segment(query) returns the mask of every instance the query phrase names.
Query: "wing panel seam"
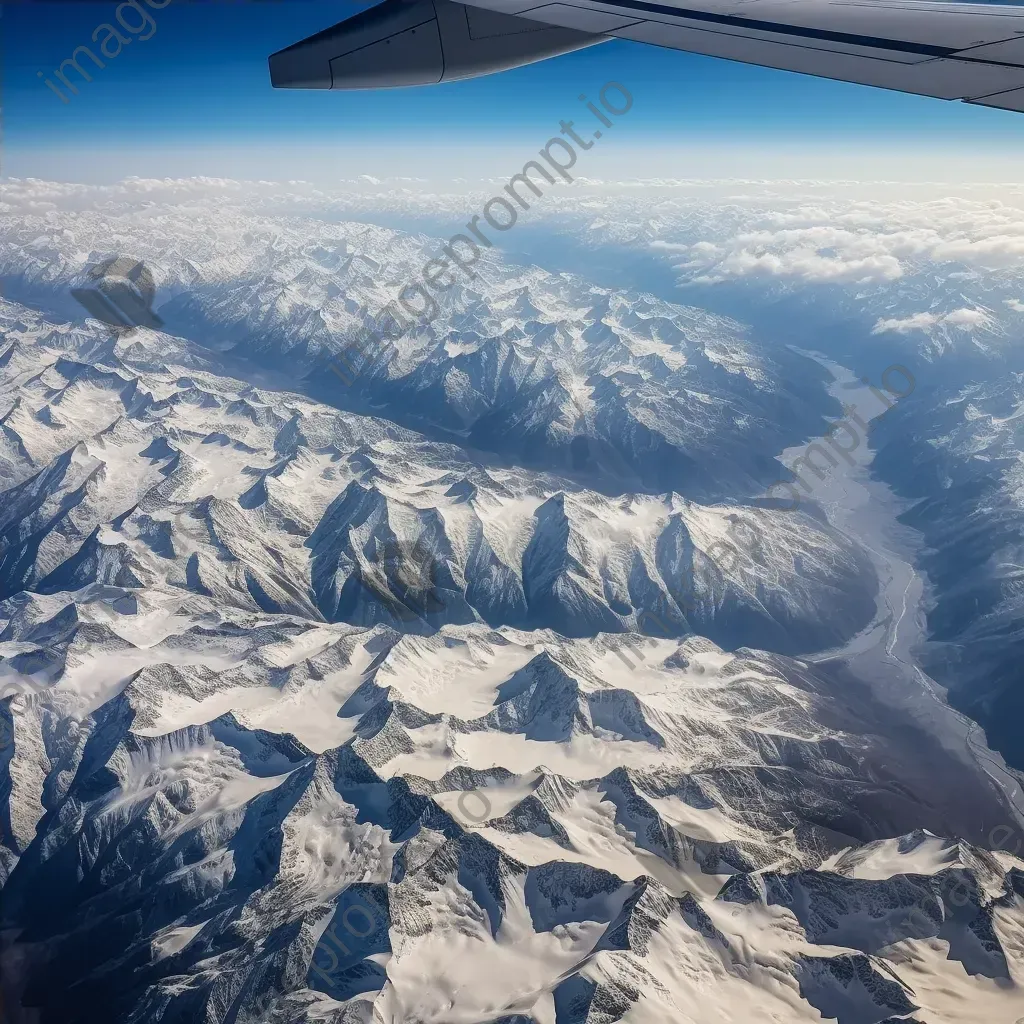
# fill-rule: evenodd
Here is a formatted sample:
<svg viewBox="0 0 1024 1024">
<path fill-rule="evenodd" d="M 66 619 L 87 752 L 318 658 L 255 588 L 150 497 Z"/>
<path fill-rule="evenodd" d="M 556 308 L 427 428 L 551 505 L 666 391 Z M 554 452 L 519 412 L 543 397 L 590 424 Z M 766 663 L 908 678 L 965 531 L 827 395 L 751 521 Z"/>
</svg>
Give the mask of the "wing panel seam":
<svg viewBox="0 0 1024 1024">
<path fill-rule="evenodd" d="M 671 7 L 642 0 L 611 0 L 602 4 L 603 6 L 641 11 L 659 15 L 753 30 L 834 42 L 878 49 L 888 49 L 934 57 L 949 57 L 959 51 L 949 47 L 884 38 L 766 21 L 710 12 Z"/>
</svg>

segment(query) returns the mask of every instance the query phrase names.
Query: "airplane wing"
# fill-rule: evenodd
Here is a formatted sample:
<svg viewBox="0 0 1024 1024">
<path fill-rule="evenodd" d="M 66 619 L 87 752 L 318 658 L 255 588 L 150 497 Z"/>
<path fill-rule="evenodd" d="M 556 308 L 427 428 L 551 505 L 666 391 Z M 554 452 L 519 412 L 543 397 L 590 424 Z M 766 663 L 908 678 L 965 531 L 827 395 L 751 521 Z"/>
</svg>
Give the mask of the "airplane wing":
<svg viewBox="0 0 1024 1024">
<path fill-rule="evenodd" d="M 619 38 L 850 82 L 1024 112 L 1024 5 L 950 4 L 911 0 L 616 0 L 389 0 L 270 57 L 271 79 L 276 87 L 351 89 L 434 83 L 492 73 L 614 38 Z"/>
</svg>

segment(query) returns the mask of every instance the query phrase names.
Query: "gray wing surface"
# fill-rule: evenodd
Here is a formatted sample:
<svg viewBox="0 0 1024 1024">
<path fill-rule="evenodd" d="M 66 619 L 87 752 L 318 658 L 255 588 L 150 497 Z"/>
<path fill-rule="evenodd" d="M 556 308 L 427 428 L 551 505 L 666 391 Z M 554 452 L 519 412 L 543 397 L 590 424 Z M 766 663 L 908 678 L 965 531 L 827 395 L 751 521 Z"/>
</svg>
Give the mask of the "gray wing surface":
<svg viewBox="0 0 1024 1024">
<path fill-rule="evenodd" d="M 557 0 L 462 0 L 470 5 L 568 28 L 833 79 L 1024 112 L 1024 6 L 856 0 L 632 0 Z"/>
<path fill-rule="evenodd" d="M 388 0 L 270 56 L 272 84 L 285 88 L 358 89 L 430 84 L 489 74 L 615 38 L 624 39 L 839 80 L 1024 112 L 1024 5 L 935 3 L 919 0 L 571 0 Z"/>
</svg>

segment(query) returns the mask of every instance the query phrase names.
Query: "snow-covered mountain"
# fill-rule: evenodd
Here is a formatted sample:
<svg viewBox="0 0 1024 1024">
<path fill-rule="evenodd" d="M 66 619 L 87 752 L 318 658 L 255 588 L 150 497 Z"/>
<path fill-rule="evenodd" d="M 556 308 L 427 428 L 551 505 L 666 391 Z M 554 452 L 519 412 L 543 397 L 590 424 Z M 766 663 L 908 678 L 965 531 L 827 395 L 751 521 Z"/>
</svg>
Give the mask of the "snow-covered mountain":
<svg viewBox="0 0 1024 1024">
<path fill-rule="evenodd" d="M 1024 767 L 1024 742 L 1021 737 L 1024 696 L 1020 669 L 1024 646 L 1024 374 L 1015 371 L 994 380 L 942 387 L 895 410 L 882 426 L 879 437 L 879 466 L 916 505 L 904 518 L 923 533 L 930 547 L 923 563 L 937 590 L 937 601 L 928 618 L 934 643 L 927 657 L 934 673 L 950 690 L 950 701 L 984 726 L 991 745 L 1017 767 Z"/>
<path fill-rule="evenodd" d="M 778 477 L 777 452 L 820 430 L 826 406 L 809 383 L 822 378 L 811 365 L 780 348 L 769 352 L 738 322 L 641 293 L 596 287 L 579 277 L 511 263 L 493 250 L 483 250 L 465 275 L 453 272 L 453 284 L 430 294 L 431 312 L 393 344 L 364 341 L 393 327 L 389 307 L 410 322 L 418 320 L 396 303 L 405 286 L 421 280 L 423 265 L 441 249 L 438 239 L 330 217 L 281 216 L 263 196 L 186 195 L 139 204 L 135 195 L 52 211 L 0 216 L 0 268 L 11 296 L 80 320 L 83 312 L 68 292 L 87 268 L 121 252 L 145 261 L 157 283 L 156 306 L 169 331 L 265 367 L 276 378 L 340 408 L 369 413 L 536 468 L 568 472 L 607 492 L 680 490 L 698 501 L 759 494 Z M 414 310 L 427 307 L 420 292 L 408 301 Z M 333 358 L 342 379 L 326 370 Z"/>
<path fill-rule="evenodd" d="M 934 837 L 984 835 L 1002 809 L 967 783 L 951 788 L 949 755 L 914 744 L 850 682 L 773 653 L 723 650 L 709 635 L 774 647 L 821 648 L 856 631 L 852 593 L 872 594 L 860 555 L 813 516 L 748 506 L 703 506 L 676 495 L 607 497 L 550 476 L 496 464 L 381 421 L 214 374 L 191 344 L 148 331 L 114 342 L 98 330 L 58 327 L 11 303 L 3 305 L 5 482 L 0 650 L 5 722 L 3 853 L 5 925 L 17 929 L 14 997 L 47 1023 L 103 1019 L 182 1021 L 700 1020 L 709 997 L 741 1021 L 757 1011 L 791 1021 L 832 1015 L 873 1022 L 925 1009 L 923 1020 L 964 1020 L 982 995 L 1007 1022 L 1014 998 L 995 983 L 1024 971 L 1023 864 Z M 728 574 L 702 554 L 735 514 L 757 524 Z M 941 895 L 958 882 L 971 894 L 967 911 L 945 906 Z M 886 908 L 876 924 L 861 924 L 865 905 Z"/>
<path fill-rule="evenodd" d="M 485 255 L 477 282 L 451 289 L 435 322 L 345 389 L 317 362 L 318 350 L 337 354 L 394 295 L 430 240 L 309 210 L 307 200 L 217 182 L 104 190 L 23 182 L 6 196 L 0 265 L 19 301 L 0 300 L 0 991 L 13 1020 L 38 1024 L 614 1024 L 789 1024 L 835 1020 L 842 1024 L 1014 1024 L 1024 1011 L 1024 862 L 1007 797 L 974 759 L 878 695 L 833 652 L 862 644 L 877 611 L 875 564 L 809 499 L 791 511 L 758 500 L 783 448 L 824 432 L 823 370 L 728 317 Z M 66 287 L 114 245 L 153 266 L 165 329 L 108 333 L 70 304 Z M 1014 438 L 1006 401 L 974 397 Z M 978 436 L 947 446 L 961 460 Z"/>
<path fill-rule="evenodd" d="M 11 304 L 0 308 L 6 327 L 0 425 L 10 453 L 1 522 L 0 596 L 79 589 L 93 583 L 187 588 L 236 607 L 358 623 L 407 621 L 429 629 L 446 622 L 555 628 L 571 636 L 636 628 L 657 635 L 681 635 L 692 629 L 732 646 L 752 644 L 787 652 L 828 647 L 847 638 L 871 618 L 874 582 L 862 556 L 851 544 L 813 516 L 754 506 L 700 505 L 676 494 L 607 496 L 424 438 L 375 418 L 332 410 L 295 394 L 279 393 L 175 363 L 155 368 L 155 354 L 171 344 L 157 333 L 108 344 L 104 335 L 56 328 Z M 203 358 L 178 341 L 191 363 Z"/>
<path fill-rule="evenodd" d="M 449 625 L 429 637 L 221 607 L 211 597 L 179 591 L 94 584 L 73 594 L 23 595 L 3 604 L 5 663 L 17 679 L 5 780 L 5 922 L 19 931 L 16 996 L 48 1021 L 150 1020 L 382 1021 L 700 1021 L 711 1004 L 728 1019 L 975 1021 L 1013 1021 L 1024 964 L 1024 862 L 923 832 L 971 833 L 998 811 L 969 786 L 948 786 L 949 754 L 901 755 L 901 727 L 804 663 L 747 650 L 729 654 L 703 638 L 656 640 L 629 633 L 570 640 L 553 633 Z M 886 840 L 908 823 L 918 832 Z"/>
<path fill-rule="evenodd" d="M 748 651 L 729 654 L 697 636 L 681 642 L 604 634 L 572 642 L 553 633 L 448 625 L 431 638 L 222 607 L 203 595 L 95 584 L 73 594 L 12 598 L 3 607 L 6 664 L 17 676 L 8 787 L 6 919 L 20 934 L 20 996 L 47 1020 L 129 1020 L 592 1020 L 699 1020 L 709 998 L 738 1021 L 764 1012 L 792 1020 L 896 1018 L 922 1007 L 924 1020 L 967 1022 L 982 1000 L 992 1020 L 1010 1021 L 1024 956 L 1024 863 L 918 833 L 898 841 L 878 840 L 903 823 L 963 833 L 992 811 L 935 783 L 950 769 L 943 754 L 924 765 L 899 764 L 889 721 L 866 719 L 855 697 L 796 662 Z"/>
</svg>

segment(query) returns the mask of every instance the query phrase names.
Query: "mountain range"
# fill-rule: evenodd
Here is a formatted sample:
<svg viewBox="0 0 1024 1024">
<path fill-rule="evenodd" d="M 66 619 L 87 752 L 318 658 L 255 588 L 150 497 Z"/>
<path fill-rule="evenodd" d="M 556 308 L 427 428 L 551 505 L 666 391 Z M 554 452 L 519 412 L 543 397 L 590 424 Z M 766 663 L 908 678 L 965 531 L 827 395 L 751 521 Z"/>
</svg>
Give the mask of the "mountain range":
<svg viewBox="0 0 1024 1024">
<path fill-rule="evenodd" d="M 840 1024 L 1014 1024 L 1024 1011 L 1024 859 L 1012 797 L 987 769 L 850 668 L 882 616 L 880 560 L 809 495 L 795 510 L 762 497 L 772 481 L 790 478 L 779 453 L 825 432 L 840 411 L 821 363 L 726 314 L 487 253 L 475 281 L 451 287 L 436 318 L 346 386 L 323 368 L 377 318 L 434 243 L 426 236 L 308 211 L 306 202 L 211 182 L 153 187 L 149 197 L 37 184 L 31 205 L 2 211 L 0 348 L 0 985 L 11 1019 L 39 1024 L 307 1024 L 789 1024 L 835 1019 Z M 876 423 L 873 470 L 908 500 L 902 519 L 925 537 L 931 642 L 919 658 L 1012 761 L 1016 655 L 1021 381 L 1015 376 L 959 388 L 920 372 L 921 387 Z M 113 332 L 82 314 L 68 290 L 115 245 L 152 270 L 162 327 Z"/>
</svg>

